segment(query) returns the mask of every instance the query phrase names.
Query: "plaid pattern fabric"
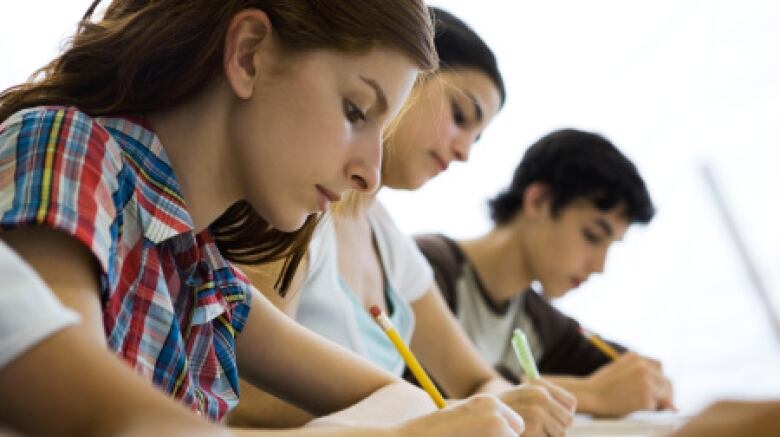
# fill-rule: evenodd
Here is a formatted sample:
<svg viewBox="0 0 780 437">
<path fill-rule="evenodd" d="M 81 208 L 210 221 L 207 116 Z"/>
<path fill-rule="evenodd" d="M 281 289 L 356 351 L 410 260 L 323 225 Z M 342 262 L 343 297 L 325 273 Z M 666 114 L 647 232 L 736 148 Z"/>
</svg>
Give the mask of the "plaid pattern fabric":
<svg viewBox="0 0 780 437">
<path fill-rule="evenodd" d="M 43 225 L 66 232 L 88 246 L 102 268 L 100 287 L 105 332 L 109 347 L 131 364 L 143 376 L 196 411 L 218 421 L 238 402 L 238 378 L 235 360 L 235 336 L 242 328 L 249 311 L 250 287 L 246 278 L 222 258 L 208 230 L 196 234 L 165 152 L 155 134 L 140 120 L 129 118 L 93 118 L 73 108 L 57 107 L 40 107 L 19 111 L 0 125 L 0 230 L 26 225 Z"/>
</svg>

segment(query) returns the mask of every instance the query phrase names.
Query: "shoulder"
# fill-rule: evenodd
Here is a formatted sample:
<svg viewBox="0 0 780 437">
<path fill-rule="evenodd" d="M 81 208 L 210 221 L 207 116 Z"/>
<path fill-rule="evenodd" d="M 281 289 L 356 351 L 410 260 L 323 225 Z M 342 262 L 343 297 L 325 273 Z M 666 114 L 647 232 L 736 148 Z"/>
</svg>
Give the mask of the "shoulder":
<svg viewBox="0 0 780 437">
<path fill-rule="evenodd" d="M 464 266 L 467 262 L 465 256 L 455 241 L 441 234 L 422 234 L 414 237 L 415 241 L 417 245 L 432 267 L 436 272 L 437 278 L 444 277 L 453 282 L 463 275 L 464 271 Z"/>
<path fill-rule="evenodd" d="M 419 248 L 434 268 L 438 268 L 444 265 L 460 265 L 464 260 L 462 253 L 455 242 L 449 238 L 441 234 L 436 233 L 434 234 L 422 234 L 414 236 L 414 240 Z"/>
<path fill-rule="evenodd" d="M 24 109 L 15 113 L 0 124 L 0 145 L 5 149 L 11 146 L 21 149 L 42 146 L 83 150 L 87 144 L 94 145 L 108 142 L 111 136 L 94 118 L 74 107 L 58 106 L 40 106 Z"/>
<path fill-rule="evenodd" d="M 53 172 L 66 171 L 72 174 L 80 174 L 84 172 L 92 172 L 104 175 L 118 172 L 121 165 L 122 156 L 120 148 L 107 129 L 94 118 L 74 107 L 56 106 L 41 106 L 22 110 L 12 115 L 0 125 L 0 168 L 7 170 L 11 168 L 19 169 L 26 173 L 33 171 L 45 170 Z"/>
<path fill-rule="evenodd" d="M 0 228 L 11 228 L 26 225 L 46 225 L 63 231 L 76 237 L 93 250 L 105 272 L 115 234 L 111 229 L 133 187 L 122 187 L 126 184 L 134 185 L 133 178 L 122 176 L 124 158 L 121 147 L 100 121 L 74 107 L 54 106 L 43 106 L 25 109 L 12 115 L 0 125 Z"/>
<path fill-rule="evenodd" d="M 375 201 L 365 212 L 368 223 L 380 249 L 384 256 L 396 254 L 408 254 L 411 248 L 416 253 L 417 249 L 411 241 L 411 237 L 403 233 L 387 210 L 379 201 Z"/>
<path fill-rule="evenodd" d="M 463 254 L 453 240 L 441 234 L 422 234 L 414 237 L 416 243 L 434 271 L 436 282 L 441 292 L 451 309 L 457 309 L 456 288 L 458 282 L 465 272 L 464 265 L 466 260 Z"/>
<path fill-rule="evenodd" d="M 434 283 L 434 276 L 431 267 L 410 236 L 401 230 L 381 203 L 375 201 L 369 208 L 366 215 L 377 245 L 384 268 L 391 286 L 406 296 L 409 301 L 415 301 L 426 293 Z"/>
</svg>

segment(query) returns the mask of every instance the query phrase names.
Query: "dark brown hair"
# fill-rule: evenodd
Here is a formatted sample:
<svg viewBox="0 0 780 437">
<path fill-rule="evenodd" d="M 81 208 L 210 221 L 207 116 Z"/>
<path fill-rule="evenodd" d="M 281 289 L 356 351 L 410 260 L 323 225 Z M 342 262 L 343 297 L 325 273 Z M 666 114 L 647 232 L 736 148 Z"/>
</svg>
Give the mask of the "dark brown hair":
<svg viewBox="0 0 780 437">
<path fill-rule="evenodd" d="M 300 51 L 325 48 L 348 52 L 363 52 L 377 46 L 396 48 L 415 62 L 423 70 L 431 70 L 437 67 L 430 16 L 422 0 L 115 0 L 109 5 L 103 18 L 96 23 L 89 20 L 99 0 L 95 0 L 87 12 L 69 46 L 61 55 L 36 72 L 28 82 L 10 88 L 0 93 L 0 122 L 21 109 L 41 105 L 72 105 L 92 116 L 121 115 L 139 115 L 176 107 L 201 92 L 222 74 L 224 39 L 232 17 L 242 9 L 255 8 L 266 12 L 285 51 Z M 286 259 L 280 278 L 281 290 L 286 289 L 307 246 L 316 222 L 312 216 L 297 232 L 283 233 L 274 229 L 245 202 L 238 202 L 211 225 L 218 247 L 226 258 L 239 263 L 254 264 Z"/>
</svg>

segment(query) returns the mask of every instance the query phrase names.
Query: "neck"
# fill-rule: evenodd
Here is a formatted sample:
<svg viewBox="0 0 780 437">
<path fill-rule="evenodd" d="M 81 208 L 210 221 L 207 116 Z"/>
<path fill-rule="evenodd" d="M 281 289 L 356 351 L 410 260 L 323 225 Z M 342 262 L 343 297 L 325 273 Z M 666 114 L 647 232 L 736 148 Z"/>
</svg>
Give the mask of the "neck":
<svg viewBox="0 0 780 437">
<path fill-rule="evenodd" d="M 239 193 L 237 181 L 229 176 L 236 173 L 231 170 L 227 130 L 227 106 L 219 88 L 204 93 L 192 101 L 170 110 L 151 114 L 147 117 L 167 154 L 197 232 L 201 231 L 214 221 L 231 205 L 242 198 Z"/>
<path fill-rule="evenodd" d="M 488 233 L 476 239 L 458 242 L 482 281 L 486 293 L 493 301 L 500 304 L 508 301 L 525 292 L 530 286 L 532 280 L 517 232 L 511 225 L 495 227 Z"/>
</svg>

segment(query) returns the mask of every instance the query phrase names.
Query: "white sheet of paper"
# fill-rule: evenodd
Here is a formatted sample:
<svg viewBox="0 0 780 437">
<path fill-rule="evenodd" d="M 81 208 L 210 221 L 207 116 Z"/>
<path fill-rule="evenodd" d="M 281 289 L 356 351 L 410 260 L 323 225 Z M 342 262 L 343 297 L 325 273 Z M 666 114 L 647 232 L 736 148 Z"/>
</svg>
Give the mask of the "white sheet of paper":
<svg viewBox="0 0 780 437">
<path fill-rule="evenodd" d="M 669 435 L 685 423 L 688 418 L 674 413 L 662 412 L 638 412 L 621 419 L 596 419 L 583 415 L 577 415 L 573 426 L 567 432 L 566 436 L 573 437 L 619 436 L 624 437 L 664 437 Z"/>
</svg>

